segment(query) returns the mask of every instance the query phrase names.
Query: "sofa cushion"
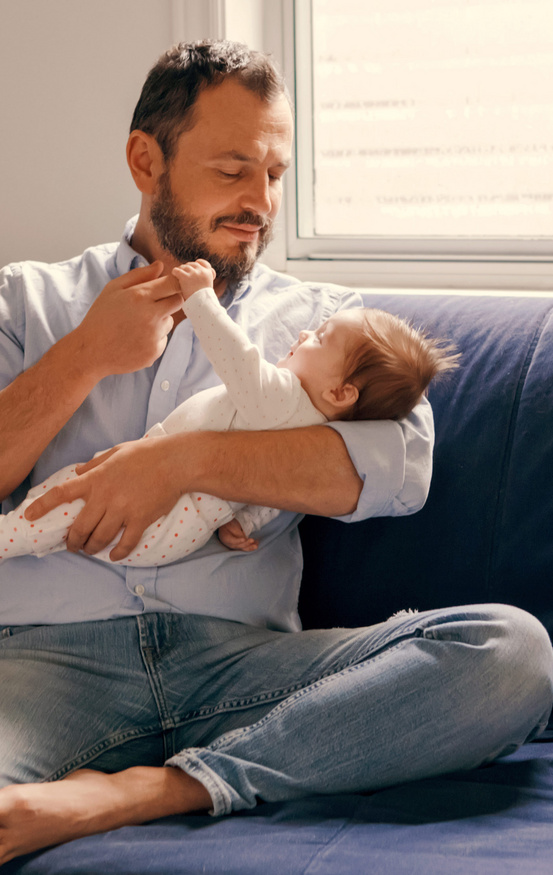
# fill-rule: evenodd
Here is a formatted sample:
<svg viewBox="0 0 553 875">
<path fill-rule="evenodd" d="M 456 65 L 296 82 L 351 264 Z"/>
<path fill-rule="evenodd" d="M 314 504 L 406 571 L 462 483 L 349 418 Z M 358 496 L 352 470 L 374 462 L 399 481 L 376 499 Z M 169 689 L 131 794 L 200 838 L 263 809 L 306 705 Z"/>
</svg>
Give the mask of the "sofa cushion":
<svg viewBox="0 0 553 875">
<path fill-rule="evenodd" d="M 421 512 L 405 518 L 372 519 L 355 525 L 309 516 L 301 525 L 305 563 L 300 609 L 305 627 L 370 624 L 385 619 L 400 608 L 426 609 L 464 603 L 507 602 L 534 612 L 553 633 L 553 596 L 550 589 L 553 565 L 553 354 L 553 299 L 545 297 L 446 296 L 366 293 L 365 302 L 405 317 L 434 336 L 452 340 L 462 354 L 460 369 L 430 391 L 436 426 L 434 474 L 427 504 Z"/>
</svg>

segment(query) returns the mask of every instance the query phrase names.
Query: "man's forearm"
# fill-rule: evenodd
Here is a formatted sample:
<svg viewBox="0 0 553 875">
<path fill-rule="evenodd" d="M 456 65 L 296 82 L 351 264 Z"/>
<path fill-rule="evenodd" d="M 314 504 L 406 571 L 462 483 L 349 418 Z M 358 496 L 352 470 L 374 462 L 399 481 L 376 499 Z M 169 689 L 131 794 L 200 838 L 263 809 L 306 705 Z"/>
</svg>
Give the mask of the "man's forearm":
<svg viewBox="0 0 553 875">
<path fill-rule="evenodd" d="M 62 339 L 45 354 L 42 359 L 14 380 L 10 385 L 0 392 L 0 500 L 8 496 L 25 478 L 47 445 L 60 430 L 84 400 L 97 381 L 96 377 L 83 366 L 81 340 L 74 332 Z"/>
<path fill-rule="evenodd" d="M 312 514 L 338 516 L 350 513 L 356 508 L 362 484 L 353 466 L 341 437 L 335 430 L 320 425 L 307 428 L 264 432 L 184 432 L 122 444 L 97 457 L 79 470 L 79 476 L 39 497 L 25 512 L 26 518 L 34 521 L 62 503 L 82 499 L 86 503 L 69 531 L 67 546 L 73 553 L 82 550 L 94 554 L 103 549 L 123 530 L 120 540 L 110 553 L 113 562 L 123 559 L 135 548 L 148 525 L 169 512 L 183 493 L 204 492 L 229 500 Z"/>
<path fill-rule="evenodd" d="M 343 440 L 337 432 L 325 426 L 313 426 L 305 428 L 260 432 L 205 432 L 191 449 L 196 461 L 195 465 L 186 464 L 187 491 L 203 491 L 225 499 L 305 513 L 330 516 L 350 514 L 355 509 L 363 485 L 352 463 Z M 178 464 L 174 474 L 179 477 Z"/>
</svg>

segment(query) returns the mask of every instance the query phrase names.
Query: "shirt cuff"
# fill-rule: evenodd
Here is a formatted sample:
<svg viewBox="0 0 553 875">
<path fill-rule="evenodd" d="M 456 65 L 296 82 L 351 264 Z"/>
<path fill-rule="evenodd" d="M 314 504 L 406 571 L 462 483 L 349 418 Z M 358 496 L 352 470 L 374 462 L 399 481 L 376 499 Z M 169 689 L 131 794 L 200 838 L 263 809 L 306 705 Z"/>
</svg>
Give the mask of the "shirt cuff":
<svg viewBox="0 0 553 875">
<path fill-rule="evenodd" d="M 428 401 L 425 397 L 407 418 L 398 422 L 384 421 L 358 422 L 346 422 L 334 421 L 327 424 L 340 434 L 363 485 L 357 507 L 353 513 L 335 518 L 345 522 L 354 522 L 373 517 L 408 515 L 420 510 L 426 501 L 431 481 L 434 434 L 432 411 Z"/>
</svg>

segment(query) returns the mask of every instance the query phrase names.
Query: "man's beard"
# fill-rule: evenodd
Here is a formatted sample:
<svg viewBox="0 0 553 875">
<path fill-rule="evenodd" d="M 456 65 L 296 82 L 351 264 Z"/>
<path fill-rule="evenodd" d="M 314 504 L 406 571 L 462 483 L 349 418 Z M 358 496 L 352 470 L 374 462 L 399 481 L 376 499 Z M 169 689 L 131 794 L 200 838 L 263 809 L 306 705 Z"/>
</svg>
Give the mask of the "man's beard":
<svg viewBox="0 0 553 875">
<path fill-rule="evenodd" d="M 211 221 L 210 230 L 215 231 L 218 226 L 228 222 L 260 226 L 257 249 L 253 254 L 248 243 L 239 243 L 239 252 L 235 255 L 221 255 L 211 249 L 198 220 L 195 216 L 180 209 L 176 203 L 171 188 L 169 174 L 166 169 L 159 179 L 158 188 L 153 200 L 151 210 L 151 221 L 161 247 L 180 263 L 191 261 L 202 258 L 208 261 L 216 272 L 217 279 L 223 279 L 230 283 L 240 282 L 251 269 L 272 238 L 273 222 L 248 211 L 235 215 L 219 216 Z"/>
</svg>

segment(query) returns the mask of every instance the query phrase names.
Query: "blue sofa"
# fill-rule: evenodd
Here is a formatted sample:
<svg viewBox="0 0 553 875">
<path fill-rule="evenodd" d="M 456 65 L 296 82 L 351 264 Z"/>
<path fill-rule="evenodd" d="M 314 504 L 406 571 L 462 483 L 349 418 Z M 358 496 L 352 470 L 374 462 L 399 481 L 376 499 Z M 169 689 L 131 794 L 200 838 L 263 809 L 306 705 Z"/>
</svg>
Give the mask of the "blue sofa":
<svg viewBox="0 0 553 875">
<path fill-rule="evenodd" d="M 306 518 L 302 524 L 305 566 L 300 605 L 304 626 L 361 625 L 380 621 L 400 609 L 495 601 L 517 605 L 537 615 L 553 634 L 553 297 L 448 296 L 367 293 L 367 303 L 406 316 L 435 335 L 451 338 L 463 354 L 462 368 L 445 383 L 431 390 L 437 433 L 434 476 L 428 503 L 419 514 L 403 519 L 375 519 L 351 526 L 319 518 Z M 373 794 L 313 797 L 282 804 L 261 804 L 257 809 L 220 819 L 203 816 L 176 817 L 75 841 L 8 864 L 2 875 L 192 875 L 260 875 L 331 875 L 369 873 L 373 875 L 532 873 L 553 873 L 553 730 L 514 754 L 483 769 L 381 790 Z"/>
</svg>

